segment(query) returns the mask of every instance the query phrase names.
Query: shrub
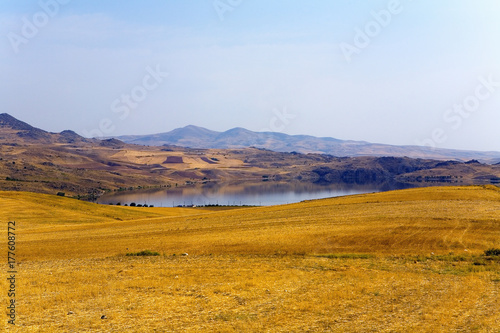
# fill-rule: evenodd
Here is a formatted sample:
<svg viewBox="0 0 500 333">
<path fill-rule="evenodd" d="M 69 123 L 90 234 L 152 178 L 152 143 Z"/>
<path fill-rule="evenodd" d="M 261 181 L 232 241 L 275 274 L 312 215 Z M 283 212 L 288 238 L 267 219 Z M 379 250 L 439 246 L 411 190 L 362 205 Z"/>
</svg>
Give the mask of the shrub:
<svg viewBox="0 0 500 333">
<path fill-rule="evenodd" d="M 157 252 L 154 252 L 150 250 L 144 250 L 139 252 L 133 253 L 127 253 L 126 256 L 157 256 L 161 255 Z"/>
<path fill-rule="evenodd" d="M 500 249 L 496 248 L 492 248 L 492 249 L 485 250 L 484 254 L 487 256 L 500 256 Z"/>
</svg>

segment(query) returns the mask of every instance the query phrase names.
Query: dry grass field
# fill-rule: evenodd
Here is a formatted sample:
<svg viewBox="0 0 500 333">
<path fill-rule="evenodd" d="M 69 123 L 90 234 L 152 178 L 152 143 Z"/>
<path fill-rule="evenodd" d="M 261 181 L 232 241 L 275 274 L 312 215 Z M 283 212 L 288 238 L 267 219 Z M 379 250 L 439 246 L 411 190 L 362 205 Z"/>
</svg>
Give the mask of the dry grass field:
<svg viewBox="0 0 500 333">
<path fill-rule="evenodd" d="M 492 186 L 423 188 L 310 201 L 280 206 L 216 210 L 188 208 L 156 208 L 103 206 L 62 197 L 22 192 L 0 192 L 0 219 L 5 230 L 0 246 L 7 252 L 7 221 L 16 221 L 17 260 L 16 303 L 16 327 L 8 326 L 5 306 L 1 326 L 12 332 L 346 332 L 500 332 L 500 257 L 485 257 L 484 250 L 500 247 L 500 188 Z M 2 278 L 0 304 L 7 304 L 8 281 Z M 158 251 L 159 256 L 126 256 L 144 250 Z"/>
</svg>

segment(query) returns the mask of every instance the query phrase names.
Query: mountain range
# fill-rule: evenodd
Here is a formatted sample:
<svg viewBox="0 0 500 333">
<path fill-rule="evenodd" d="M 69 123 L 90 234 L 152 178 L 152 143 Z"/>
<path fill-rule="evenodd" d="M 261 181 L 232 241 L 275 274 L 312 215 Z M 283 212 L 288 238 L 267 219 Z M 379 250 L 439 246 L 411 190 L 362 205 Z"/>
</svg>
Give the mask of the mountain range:
<svg viewBox="0 0 500 333">
<path fill-rule="evenodd" d="M 133 189 L 191 186 L 197 184 L 210 187 L 235 182 L 239 184 L 266 181 L 326 184 L 355 184 L 360 186 L 371 183 L 394 185 L 402 183 L 406 186 L 424 186 L 449 183 L 476 184 L 500 183 L 500 163 L 492 164 L 499 155 L 477 152 L 443 151 L 439 159 L 399 157 L 389 157 L 398 154 L 410 155 L 413 150 L 400 147 L 307 136 L 291 136 L 280 133 L 256 133 L 240 128 L 221 133 L 193 126 L 178 129 L 168 133 L 141 137 L 120 137 L 128 143 L 115 138 L 103 139 L 85 138 L 70 130 L 53 133 L 34 127 L 3 112 L 0 116 L 0 190 L 26 191 L 68 195 L 92 200 L 106 192 Z M 441 160 L 449 156 L 458 159 L 471 159 L 466 161 Z M 213 149 L 189 148 L 178 146 L 209 147 Z M 361 156 L 369 153 L 387 156 Z M 296 151 L 305 151 L 311 153 L 303 154 Z M 477 162 L 488 160 L 489 164 Z"/>
<path fill-rule="evenodd" d="M 427 159 L 464 161 L 477 160 L 483 163 L 494 164 L 500 163 L 500 152 L 490 151 L 491 152 L 447 149 L 418 146 L 402 146 L 372 143 L 363 141 L 343 140 L 327 137 L 317 137 L 306 135 L 292 135 L 276 132 L 255 132 L 239 127 L 222 132 L 215 131 L 192 125 L 175 129 L 169 132 L 146 135 L 132 135 L 118 136 L 101 140 L 85 138 L 70 130 L 65 130 L 59 133 L 52 133 L 32 126 L 6 113 L 1 113 L 0 118 L 0 142 L 14 142 L 18 143 L 31 142 L 40 144 L 63 143 L 69 144 L 84 143 L 94 143 L 102 145 L 121 145 L 120 141 L 131 144 L 150 146 L 175 146 L 204 149 L 235 149 L 252 147 L 280 152 L 288 152 L 324 154 L 340 157 L 380 156 L 406 157 Z"/>
<path fill-rule="evenodd" d="M 201 127 L 191 125 L 181 128 L 175 129 L 169 132 L 149 135 L 130 135 L 114 137 L 127 143 L 154 146 L 171 145 L 194 148 L 231 149 L 253 147 L 266 149 L 279 152 L 317 153 L 343 157 L 372 156 L 386 156 L 420 158 L 446 160 L 466 161 L 474 159 L 485 163 L 494 164 L 500 162 L 500 152 L 489 152 L 458 150 L 416 146 L 401 146 L 372 143 L 361 141 L 343 140 L 327 137 L 317 137 L 306 135 L 291 135 L 275 132 L 255 132 L 239 127 L 223 132 L 214 131 Z"/>
</svg>

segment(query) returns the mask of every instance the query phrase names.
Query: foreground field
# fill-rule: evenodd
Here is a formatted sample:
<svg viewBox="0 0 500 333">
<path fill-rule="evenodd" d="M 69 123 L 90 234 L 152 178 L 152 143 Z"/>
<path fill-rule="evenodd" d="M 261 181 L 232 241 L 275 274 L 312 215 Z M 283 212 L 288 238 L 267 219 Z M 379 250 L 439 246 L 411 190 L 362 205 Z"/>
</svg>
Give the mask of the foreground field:
<svg viewBox="0 0 500 333">
<path fill-rule="evenodd" d="M 101 206 L 59 197 L 25 193 L 0 192 L 0 219 L 4 222 L 16 220 L 18 268 L 17 295 L 17 326 L 10 331 L 31 332 L 129 331 L 136 332 L 194 331 L 245 332 L 361 331 L 368 332 L 446 332 L 453 331 L 500 332 L 500 312 L 498 305 L 500 286 L 500 261 L 498 257 L 486 257 L 483 250 L 500 247 L 500 190 L 495 186 L 416 189 L 312 201 L 291 205 L 216 211 L 190 209 L 117 207 Z M 161 255 L 152 257 L 125 256 L 143 250 L 157 251 Z M 6 292 L 2 292 L 1 304 L 7 304 Z M 7 290 L 7 281 L 2 281 L 0 288 Z"/>
</svg>

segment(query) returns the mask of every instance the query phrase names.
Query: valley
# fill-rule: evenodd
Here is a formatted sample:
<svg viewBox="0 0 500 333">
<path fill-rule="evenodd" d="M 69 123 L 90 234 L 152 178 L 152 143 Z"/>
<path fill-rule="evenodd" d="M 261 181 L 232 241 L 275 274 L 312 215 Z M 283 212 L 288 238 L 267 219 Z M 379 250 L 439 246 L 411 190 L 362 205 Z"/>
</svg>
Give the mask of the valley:
<svg viewBox="0 0 500 333">
<path fill-rule="evenodd" d="M 16 326 L 9 327 L 11 332 L 60 331 L 128 331 L 132 332 L 177 331 L 262 332 L 272 327 L 274 332 L 323 331 L 356 332 L 360 331 L 429 332 L 467 331 L 488 332 L 500 326 L 498 307 L 500 261 L 497 252 L 500 247 L 500 189 L 494 185 L 500 178 L 500 166 L 473 160 L 464 161 L 383 156 L 335 156 L 316 153 L 276 152 L 261 148 L 202 149 L 173 146 L 143 146 L 112 139 L 103 140 L 83 138 L 73 132 L 48 133 L 3 114 L 0 119 L 0 220 L 15 226 L 16 294 L 0 295 L 2 305 L 15 300 Z M 229 184 L 289 184 L 294 182 L 308 186 L 383 186 L 399 183 L 414 188 L 258 207 L 209 206 L 196 208 L 129 207 L 91 203 L 106 193 L 176 188 L 196 191 L 199 186 L 225 187 Z M 0 283 L 2 290 L 12 289 L 13 281 L 4 279 Z M 5 237 L 0 245 L 7 248 Z"/>
<path fill-rule="evenodd" d="M 212 182 L 216 183 L 273 181 L 278 182 L 298 181 L 307 183 L 328 184 L 407 183 L 413 186 L 427 186 L 441 183 L 456 184 L 486 184 L 500 182 L 500 165 L 481 163 L 475 160 L 465 161 L 448 161 L 429 159 L 414 159 L 406 157 L 346 156 L 342 157 L 316 153 L 276 152 L 261 148 L 215 149 L 186 148 L 175 146 L 147 146 L 125 143 L 116 139 L 101 140 L 84 138 L 73 132 L 50 133 L 33 127 L 6 114 L 1 114 L 0 119 L 0 188 L 4 190 L 25 191 L 55 194 L 60 193 L 72 197 L 94 200 L 105 193 L 134 189 L 179 187 Z"/>
</svg>

